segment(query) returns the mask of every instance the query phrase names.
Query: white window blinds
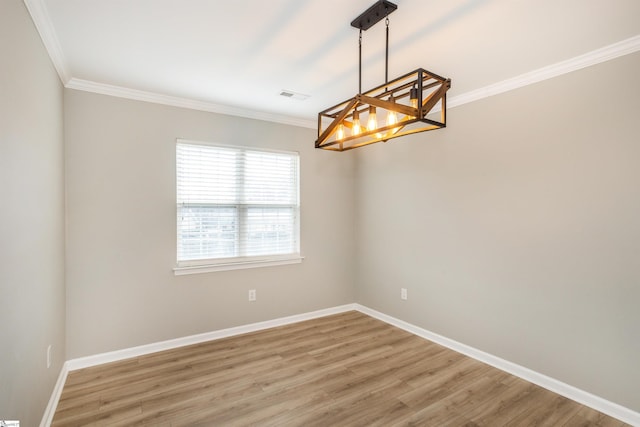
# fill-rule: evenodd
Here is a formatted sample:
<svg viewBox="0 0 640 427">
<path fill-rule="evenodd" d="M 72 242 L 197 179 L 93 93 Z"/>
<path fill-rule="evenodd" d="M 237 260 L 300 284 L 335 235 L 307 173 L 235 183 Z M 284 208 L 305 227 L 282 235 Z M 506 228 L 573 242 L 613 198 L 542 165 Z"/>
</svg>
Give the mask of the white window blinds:
<svg viewBox="0 0 640 427">
<path fill-rule="evenodd" d="M 176 152 L 177 190 L 177 254 L 178 266 L 239 262 L 247 262 L 288 255 L 299 255 L 299 157 L 297 153 L 270 151 L 190 142 L 178 140 Z"/>
</svg>

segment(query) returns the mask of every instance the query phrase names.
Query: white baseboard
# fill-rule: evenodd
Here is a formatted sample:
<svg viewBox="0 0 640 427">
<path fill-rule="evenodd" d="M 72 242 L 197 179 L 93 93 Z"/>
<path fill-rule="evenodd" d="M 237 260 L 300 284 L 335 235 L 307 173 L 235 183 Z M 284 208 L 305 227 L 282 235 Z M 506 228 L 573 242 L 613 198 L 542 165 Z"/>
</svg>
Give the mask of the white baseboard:
<svg viewBox="0 0 640 427">
<path fill-rule="evenodd" d="M 40 427 L 49 427 L 52 422 L 68 373 L 75 370 L 140 356 L 161 351 L 209 341 L 261 330 L 295 323 L 349 311 L 356 310 L 356 304 L 348 304 L 346 305 L 295 315 L 246 325 L 164 341 L 80 358 L 68 360 L 64 364 L 42 419 Z"/>
<path fill-rule="evenodd" d="M 140 346 L 71 360 L 65 362 L 42 420 L 40 427 L 47 427 L 51 424 L 68 372 L 75 370 L 180 347 L 271 328 L 355 310 L 384 322 L 478 360 L 599 411 L 634 426 L 640 427 L 640 413 L 617 404 L 542 374 L 482 351 L 361 305 L 354 303 L 316 311 L 200 334 Z"/>
<path fill-rule="evenodd" d="M 251 324 L 215 331 L 144 345 L 75 359 L 67 361 L 69 371 L 121 360 L 185 346 L 252 332 L 261 330 L 295 323 L 353 310 L 357 310 L 355 304 L 348 304 L 346 305 L 295 315 Z"/>
<path fill-rule="evenodd" d="M 40 424 L 40 427 L 49 427 L 52 423 L 56 408 L 61 396 L 68 372 L 68 362 L 65 362 L 62 367 L 56 383 Z"/>
<path fill-rule="evenodd" d="M 461 343 L 374 310 L 356 303 L 356 310 L 389 324 L 463 354 L 530 382 L 589 407 L 634 426 L 640 427 L 640 413 L 617 404 L 540 373 Z"/>
</svg>

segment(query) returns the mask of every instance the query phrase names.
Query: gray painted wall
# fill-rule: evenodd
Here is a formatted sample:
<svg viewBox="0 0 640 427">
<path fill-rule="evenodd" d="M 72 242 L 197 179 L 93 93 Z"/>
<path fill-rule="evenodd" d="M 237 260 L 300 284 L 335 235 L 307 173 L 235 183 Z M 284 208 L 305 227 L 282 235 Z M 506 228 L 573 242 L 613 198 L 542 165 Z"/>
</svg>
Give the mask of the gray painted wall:
<svg viewBox="0 0 640 427">
<path fill-rule="evenodd" d="M 330 307 L 355 301 L 548 375 L 639 411 L 638 389 L 640 272 L 640 146 L 634 125 L 640 115 L 639 53 L 531 86 L 450 110 L 450 128 L 342 154 L 313 150 L 314 130 L 151 104 L 68 90 L 63 90 L 21 0 L 3 0 L 0 4 L 0 193 L 4 204 L 0 214 L 0 293 L 4 320 L 0 329 L 0 418 L 21 420 L 25 426 L 38 424 L 63 360 Z M 177 137 L 300 151 L 302 168 L 302 264 L 174 277 L 175 249 L 174 143 Z M 66 304 L 65 311 L 65 169 L 67 193 Z M 46 346 L 53 344 L 53 367 L 45 369 Z M 258 301 L 247 302 L 247 289 L 258 289 Z M 409 301 L 400 301 L 399 287 L 409 288 Z"/>
<path fill-rule="evenodd" d="M 0 255 L 0 309 L 2 313 L 0 324 L 0 419 L 20 420 L 23 426 L 38 426 L 65 358 L 64 322 L 65 316 L 64 269 L 64 195 L 63 94 L 62 86 L 22 0 L 1 0 L 0 5 L 0 143 Z M 52 345 L 52 367 L 46 368 L 47 345 Z"/>
<path fill-rule="evenodd" d="M 635 54 L 450 110 L 449 128 L 358 151 L 356 187 L 357 234 L 357 302 L 550 376 L 630 408 L 640 411 L 640 308 L 640 139 L 637 128 L 640 115 L 640 53 Z M 409 300 L 400 301 L 400 287 L 407 287 Z"/>
<path fill-rule="evenodd" d="M 71 90 L 65 90 L 66 171 L 68 232 L 67 242 L 67 357 L 74 358 L 341 305 L 354 302 L 354 156 L 318 151 L 313 148 L 315 134 L 313 130 L 229 116 L 170 107 Z M 173 275 L 176 257 L 175 138 L 299 151 L 301 158 L 301 248 L 304 259 L 302 264 L 180 276 Z M 249 303 L 247 296 L 249 289 L 257 289 L 257 301 Z"/>
</svg>

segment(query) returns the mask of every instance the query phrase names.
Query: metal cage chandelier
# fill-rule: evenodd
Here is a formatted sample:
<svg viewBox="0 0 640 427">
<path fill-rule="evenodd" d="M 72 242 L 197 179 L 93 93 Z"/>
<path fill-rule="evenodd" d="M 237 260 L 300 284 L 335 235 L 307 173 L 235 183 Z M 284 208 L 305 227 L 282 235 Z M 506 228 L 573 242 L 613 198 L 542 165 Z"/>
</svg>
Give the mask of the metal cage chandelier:
<svg viewBox="0 0 640 427">
<path fill-rule="evenodd" d="M 351 26 L 359 29 L 359 90 L 356 96 L 318 113 L 318 138 L 315 143 L 315 148 L 337 151 L 345 151 L 374 143 L 412 134 L 446 127 L 446 93 L 450 87 L 451 80 L 421 68 L 390 81 L 388 79 L 389 14 L 397 9 L 397 5 L 386 0 L 380 0 L 351 22 Z M 385 83 L 366 92 L 362 93 L 362 32 L 370 28 L 385 17 L 386 20 Z M 382 123 L 377 120 L 382 117 L 387 117 Z"/>
</svg>

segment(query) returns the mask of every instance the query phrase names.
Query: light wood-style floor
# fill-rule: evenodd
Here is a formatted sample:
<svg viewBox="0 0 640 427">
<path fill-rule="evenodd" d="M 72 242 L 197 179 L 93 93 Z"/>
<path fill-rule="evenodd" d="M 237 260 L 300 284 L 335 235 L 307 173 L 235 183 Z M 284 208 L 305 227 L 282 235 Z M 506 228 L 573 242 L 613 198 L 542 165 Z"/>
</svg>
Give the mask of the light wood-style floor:
<svg viewBox="0 0 640 427">
<path fill-rule="evenodd" d="M 69 374 L 54 417 L 53 426 L 121 425 L 180 426 L 414 426 L 624 426 L 621 422 L 523 380 L 357 312 L 348 312 L 314 320 L 162 352 L 76 371 Z"/>
</svg>

